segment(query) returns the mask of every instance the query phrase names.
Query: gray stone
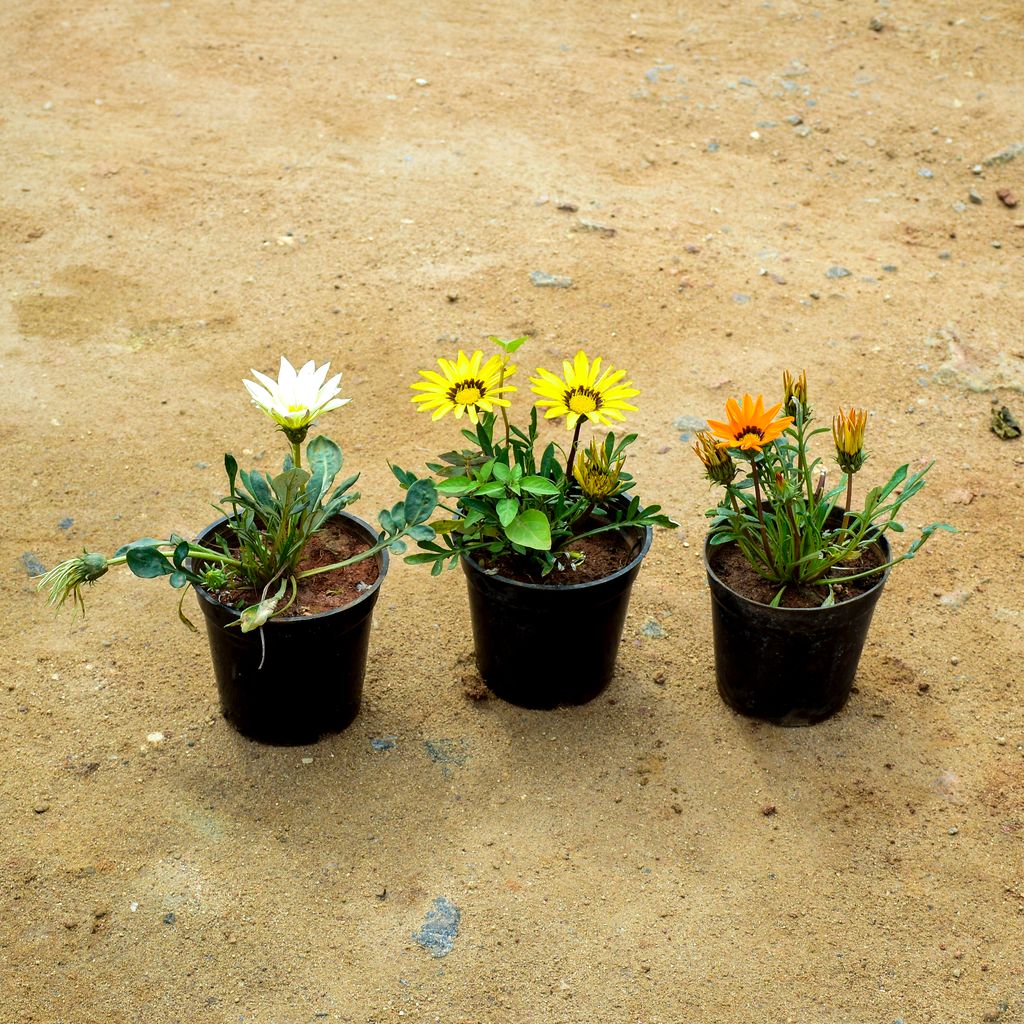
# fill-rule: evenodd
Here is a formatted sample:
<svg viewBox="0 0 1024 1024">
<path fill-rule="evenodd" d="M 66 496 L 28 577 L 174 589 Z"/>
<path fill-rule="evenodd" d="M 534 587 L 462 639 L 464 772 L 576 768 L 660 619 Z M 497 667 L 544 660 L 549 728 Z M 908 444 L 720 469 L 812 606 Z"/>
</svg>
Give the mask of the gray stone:
<svg viewBox="0 0 1024 1024">
<path fill-rule="evenodd" d="M 833 265 L 826 272 L 826 277 L 832 279 L 839 279 L 851 276 L 852 272 L 846 268 L 838 265 Z"/>
<path fill-rule="evenodd" d="M 682 432 L 680 436 L 681 441 L 688 442 L 696 432 L 702 431 L 707 429 L 707 422 L 705 418 L 697 416 L 684 415 L 677 418 L 673 423 L 674 427 Z"/>
<path fill-rule="evenodd" d="M 930 168 L 924 167 L 919 169 L 917 173 L 919 177 L 926 179 L 930 179 L 934 178 L 934 172 Z"/>
<path fill-rule="evenodd" d="M 983 166 L 992 166 L 1004 164 L 1010 162 L 1019 156 L 1024 155 L 1024 142 L 1015 142 L 1007 147 L 983 159 Z"/>
<path fill-rule="evenodd" d="M 445 896 L 440 896 L 435 899 L 420 929 L 412 934 L 412 938 L 434 958 L 443 958 L 453 951 L 461 919 L 461 910 Z"/>
<path fill-rule="evenodd" d="M 983 202 L 983 197 L 974 189 L 970 189 L 968 193 L 968 197 L 971 203 L 977 205 L 981 205 Z"/>
<path fill-rule="evenodd" d="M 30 577 L 40 576 L 46 574 L 46 568 L 34 553 L 30 552 L 24 552 L 21 557 L 20 560 L 25 570 Z"/>
<path fill-rule="evenodd" d="M 566 289 L 573 286 L 572 278 L 567 276 L 560 276 L 552 275 L 540 270 L 536 270 L 530 273 L 530 279 L 533 285 L 537 287 L 549 287 Z"/>
</svg>

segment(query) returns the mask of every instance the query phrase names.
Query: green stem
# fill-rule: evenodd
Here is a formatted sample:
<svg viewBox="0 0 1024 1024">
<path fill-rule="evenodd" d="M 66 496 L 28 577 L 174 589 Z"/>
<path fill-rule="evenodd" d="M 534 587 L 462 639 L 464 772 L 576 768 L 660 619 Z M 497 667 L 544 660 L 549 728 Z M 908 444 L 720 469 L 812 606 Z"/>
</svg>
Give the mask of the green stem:
<svg viewBox="0 0 1024 1024">
<path fill-rule="evenodd" d="M 299 580 L 355 564 L 372 556 L 388 547 L 399 538 L 392 537 L 382 542 L 379 542 L 372 547 L 352 557 L 339 562 L 306 570 L 295 575 L 295 579 Z"/>
<path fill-rule="evenodd" d="M 510 437 L 510 425 L 505 405 L 499 405 L 505 429 L 505 447 L 509 447 Z M 501 367 L 499 377 L 499 398 L 501 395 L 500 389 L 503 387 L 508 360 L 507 355 L 501 362 Z"/>
<path fill-rule="evenodd" d="M 845 530 L 848 524 L 850 511 L 852 503 L 853 481 L 853 473 L 847 474 L 847 489 L 844 516 L 841 528 Z"/>
<path fill-rule="evenodd" d="M 297 469 L 301 469 L 302 460 L 301 451 L 301 444 L 297 442 L 291 442 L 291 451 L 293 466 Z"/>
<path fill-rule="evenodd" d="M 760 524 L 762 545 L 766 558 L 766 562 L 771 572 L 777 572 L 771 552 L 767 534 L 767 530 L 763 515 L 761 492 L 757 467 L 755 459 L 751 455 L 750 460 L 755 493 L 755 502 L 758 519 Z"/>
<path fill-rule="evenodd" d="M 817 585 L 836 585 L 863 578 L 880 573 L 913 556 L 904 554 L 898 558 L 884 564 L 856 574 L 839 578 L 815 581 Z"/>
</svg>

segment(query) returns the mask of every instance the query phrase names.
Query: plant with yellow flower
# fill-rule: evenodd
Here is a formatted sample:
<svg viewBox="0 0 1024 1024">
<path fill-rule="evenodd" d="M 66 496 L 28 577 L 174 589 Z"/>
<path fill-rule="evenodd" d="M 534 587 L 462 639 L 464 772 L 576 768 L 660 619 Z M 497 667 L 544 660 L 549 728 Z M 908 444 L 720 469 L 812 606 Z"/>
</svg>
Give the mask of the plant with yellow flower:
<svg viewBox="0 0 1024 1024">
<path fill-rule="evenodd" d="M 750 566 L 776 590 L 770 605 L 780 606 L 789 590 L 820 587 L 822 606 L 829 606 L 844 595 L 841 589 L 854 580 L 879 579 L 891 566 L 914 557 L 935 530 L 953 530 L 947 523 L 927 525 L 903 555 L 873 565 L 863 559 L 886 531 L 903 532 L 898 518 L 905 503 L 921 490 L 931 464 L 910 474 L 909 465 L 900 466 L 884 485 L 867 490 L 862 510 L 853 509 L 854 479 L 867 460 L 864 444 L 868 415 L 864 409 L 839 410 L 832 423 L 835 459 L 844 478 L 836 485 L 827 489 L 827 469 L 820 458 L 811 458 L 808 449 L 811 438 L 830 431 L 828 427 L 810 428 L 813 420 L 805 372 L 796 377 L 787 371 L 783 377 L 783 400 L 767 409 L 762 395 L 727 399 L 725 420 L 708 420 L 708 430 L 697 433 L 693 449 L 711 482 L 725 489 L 721 501 L 706 513 L 712 519 L 709 545 L 736 544 Z"/>
<path fill-rule="evenodd" d="M 606 365 L 601 357 L 591 359 L 582 351 L 563 363 L 561 375 L 540 367 L 530 381 L 536 398 L 525 427 L 511 423 L 508 416 L 518 368 L 510 359 L 527 339 L 490 339 L 500 351 L 487 357 L 480 350 L 438 360 L 439 370 L 421 370 L 412 401 L 436 421 L 449 413 L 470 420 L 462 435 L 469 447 L 441 454 L 439 460 L 428 463 L 447 517 L 431 524 L 438 537 L 418 543 L 421 551 L 406 560 L 430 565 L 434 575 L 456 564 L 462 555 L 481 556 L 492 562 L 510 556 L 519 558 L 540 578 L 557 566 L 572 563 L 574 541 L 612 530 L 676 525 L 656 505 L 642 506 L 638 497 L 627 496 L 634 479 L 624 469 L 627 448 L 637 439 L 634 433 L 617 438 L 613 431 L 580 451 L 580 436 L 585 425 L 608 426 L 624 421 L 627 412 L 637 411 L 630 402 L 639 392 L 621 369 Z M 553 440 L 539 448 L 538 408 L 546 419 L 563 419 L 573 436 L 567 450 Z M 421 479 L 412 471 L 391 467 L 403 487 L 411 488 Z"/>
</svg>

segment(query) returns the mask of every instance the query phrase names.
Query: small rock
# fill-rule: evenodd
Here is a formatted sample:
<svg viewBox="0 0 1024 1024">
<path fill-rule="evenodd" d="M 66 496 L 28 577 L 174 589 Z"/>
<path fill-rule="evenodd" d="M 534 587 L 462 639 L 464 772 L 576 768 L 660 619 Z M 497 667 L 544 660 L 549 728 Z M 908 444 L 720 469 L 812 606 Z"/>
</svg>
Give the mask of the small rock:
<svg viewBox="0 0 1024 1024">
<path fill-rule="evenodd" d="M 948 834 L 951 836 L 954 836 L 958 834 L 958 829 L 955 825 L 948 830 Z"/>
<path fill-rule="evenodd" d="M 650 638 L 662 638 L 666 635 L 664 629 L 658 622 L 653 619 L 649 619 L 641 628 L 643 635 Z"/>
<path fill-rule="evenodd" d="M 734 302 L 741 304 L 746 304 L 750 301 L 751 297 L 749 294 L 741 293 L 734 293 L 732 297 Z"/>
<path fill-rule="evenodd" d="M 794 129 L 794 133 L 801 138 L 807 138 L 811 133 L 812 129 L 808 126 L 804 124 L 801 124 Z"/>
<path fill-rule="evenodd" d="M 786 122 L 795 127 L 803 124 L 803 119 L 801 115 L 797 114 L 793 114 L 786 117 Z"/>
<path fill-rule="evenodd" d="M 922 694 L 929 692 L 930 688 L 930 684 L 926 682 L 919 682 L 917 686 L 918 692 Z"/>
<path fill-rule="evenodd" d="M 776 804 L 764 804 L 761 809 L 761 814 L 766 817 L 776 816 L 777 811 Z"/>
<path fill-rule="evenodd" d="M 964 606 L 971 596 L 971 592 L 963 590 L 956 590 L 951 592 L 943 594 L 939 597 L 939 603 L 944 606 L 954 609 L 958 609 Z"/>
<path fill-rule="evenodd" d="M 898 267 L 896 265 L 888 264 L 882 266 L 882 270 L 887 273 L 895 273 L 898 271 Z"/>
<path fill-rule="evenodd" d="M 164 925 L 174 925 L 176 921 L 176 916 L 173 912 L 169 912 L 164 915 L 163 920 Z"/>
<path fill-rule="evenodd" d="M 429 85 L 429 81 L 424 78 L 415 78 L 415 84 L 420 87 L 425 87 Z"/>
<path fill-rule="evenodd" d="M 42 576 L 46 573 L 46 569 L 42 562 L 31 552 L 26 552 L 21 555 L 20 560 L 25 570 L 30 577 Z"/>
<path fill-rule="evenodd" d="M 161 747 L 165 741 L 165 735 L 161 732 L 158 731 L 147 734 L 146 739 L 147 743 L 154 747 Z"/>
<path fill-rule="evenodd" d="M 531 271 L 530 278 L 533 285 L 537 287 L 551 287 L 564 289 L 571 288 L 573 284 L 572 278 L 567 276 L 560 276 L 552 275 L 540 270 Z"/>
<path fill-rule="evenodd" d="M 412 933 L 412 938 L 433 957 L 442 958 L 451 953 L 457 936 L 462 912 L 451 900 L 444 896 L 439 896 L 434 901 L 419 931 Z"/>
<path fill-rule="evenodd" d="M 574 213 L 578 211 L 578 205 L 570 202 L 563 202 L 556 205 L 557 210 L 565 212 Z"/>
<path fill-rule="evenodd" d="M 839 279 L 848 277 L 852 275 L 852 272 L 845 267 L 834 265 L 829 268 L 826 272 L 826 277 L 832 279 Z"/>
<path fill-rule="evenodd" d="M 946 250 L 938 252 L 938 258 L 941 260 L 947 260 L 951 259 L 951 252 Z"/>
<path fill-rule="evenodd" d="M 969 190 L 968 195 L 969 200 L 972 204 L 979 205 L 983 204 L 983 197 L 973 188 Z"/>
<path fill-rule="evenodd" d="M 64 530 L 69 530 L 74 523 L 74 519 L 71 517 L 64 517 L 58 521 L 58 528 Z"/>
<path fill-rule="evenodd" d="M 371 748 L 376 752 L 380 752 L 393 749 L 397 746 L 397 736 L 383 736 L 385 737 L 372 738 L 370 742 Z"/>
<path fill-rule="evenodd" d="M 667 682 L 664 672 L 657 672 L 653 678 L 654 683 L 659 686 L 665 686 Z"/>
<path fill-rule="evenodd" d="M 982 162 L 984 166 L 993 166 L 1008 163 L 1024 153 L 1024 142 L 1016 142 L 1003 149 L 985 158 Z"/>
<path fill-rule="evenodd" d="M 706 419 L 702 417 L 685 415 L 677 418 L 673 423 L 674 427 L 682 432 L 680 436 L 681 441 L 688 442 L 696 432 L 707 430 L 708 428 Z"/>
<path fill-rule="evenodd" d="M 878 17 L 872 17 L 868 26 L 871 31 L 878 33 L 882 32 L 884 28 L 884 24 Z"/>
<path fill-rule="evenodd" d="M 1021 437 L 1022 428 L 1007 406 L 994 403 L 991 411 L 990 430 L 1003 440 L 1011 440 Z"/>
<path fill-rule="evenodd" d="M 570 230 L 577 232 L 587 232 L 599 234 L 602 237 L 608 238 L 615 237 L 617 233 L 616 228 L 600 224 L 580 217 Z"/>
<path fill-rule="evenodd" d="M 300 762 L 304 765 L 310 765 L 314 763 L 314 759 L 311 757 L 303 757 Z"/>
<path fill-rule="evenodd" d="M 917 173 L 919 177 L 926 179 L 934 179 L 934 172 L 929 168 L 925 167 L 919 169 Z"/>
<path fill-rule="evenodd" d="M 957 488 L 946 493 L 945 498 L 946 503 L 951 504 L 968 505 L 972 502 L 976 495 L 973 491 L 967 488 Z"/>
<path fill-rule="evenodd" d="M 46 813 L 50 808 L 50 804 L 45 802 L 41 802 L 34 805 L 33 810 L 35 814 L 40 815 Z"/>
<path fill-rule="evenodd" d="M 1005 207 L 1013 209 L 1017 207 L 1019 201 L 1013 192 L 1009 189 L 1004 188 L 997 190 L 996 195 Z"/>
<path fill-rule="evenodd" d="M 462 693 L 466 698 L 475 702 L 483 701 L 489 699 L 490 692 L 477 672 L 466 672 L 462 678 Z"/>
</svg>

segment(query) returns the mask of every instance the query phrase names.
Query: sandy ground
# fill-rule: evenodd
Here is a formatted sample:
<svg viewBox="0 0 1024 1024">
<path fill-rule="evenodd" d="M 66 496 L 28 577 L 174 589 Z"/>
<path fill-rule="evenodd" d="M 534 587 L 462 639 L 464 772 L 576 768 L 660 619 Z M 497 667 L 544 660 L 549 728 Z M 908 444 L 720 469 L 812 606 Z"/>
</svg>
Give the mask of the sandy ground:
<svg viewBox="0 0 1024 1024">
<path fill-rule="evenodd" d="M 686 3 L 303 2 L 29 0 L 0 10 L 0 219 L 4 673 L 0 693 L 0 1018 L 5 1022 L 680 1022 L 1024 1021 L 1024 732 L 1022 728 L 1021 485 L 1024 446 L 988 431 L 992 397 L 1024 416 L 1023 207 L 1005 208 L 996 189 L 1024 194 L 1024 159 L 983 162 L 1024 139 L 1024 14 L 1016 0 L 786 0 Z M 86 620 L 53 619 L 27 577 L 84 547 L 108 551 L 140 534 L 193 533 L 212 519 L 226 449 L 256 466 L 277 463 L 279 442 L 240 387 L 251 366 L 273 372 L 279 358 L 332 360 L 354 401 L 323 424 L 362 475 L 364 515 L 396 498 L 386 459 L 414 466 L 454 441 L 454 423 L 416 415 L 406 386 L 438 355 L 525 331 L 524 364 L 551 366 L 581 345 L 627 368 L 641 390 L 633 473 L 682 525 L 657 537 L 636 586 L 614 685 L 592 706 L 544 714 L 463 696 L 471 652 L 464 579 L 393 563 L 378 609 L 364 711 L 348 732 L 308 749 L 268 749 L 240 739 L 219 716 L 205 641 L 177 624 L 171 591 L 115 573 L 99 585 Z M 783 368 L 806 368 L 820 416 L 850 402 L 870 408 L 871 483 L 902 461 L 937 460 L 912 521 L 952 520 L 961 530 L 894 574 L 879 605 L 851 704 L 833 721 L 805 731 L 758 726 L 729 714 L 715 694 L 708 599 L 699 553 L 709 492 L 682 435 L 742 390 L 774 391 Z M 413 938 L 442 896 L 461 916 L 450 954 L 436 958 Z M 535 286 L 531 272 L 571 278 L 571 288 Z"/>
</svg>

